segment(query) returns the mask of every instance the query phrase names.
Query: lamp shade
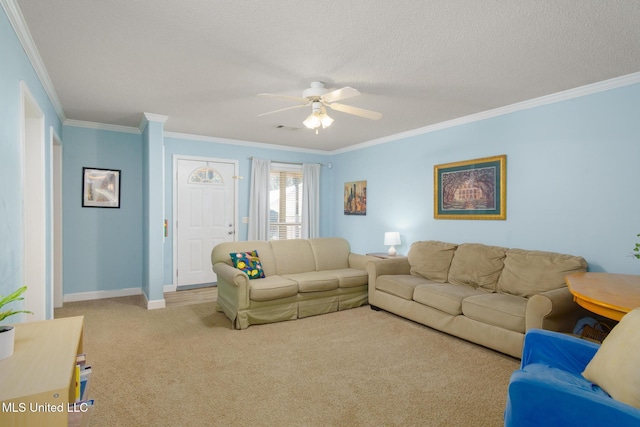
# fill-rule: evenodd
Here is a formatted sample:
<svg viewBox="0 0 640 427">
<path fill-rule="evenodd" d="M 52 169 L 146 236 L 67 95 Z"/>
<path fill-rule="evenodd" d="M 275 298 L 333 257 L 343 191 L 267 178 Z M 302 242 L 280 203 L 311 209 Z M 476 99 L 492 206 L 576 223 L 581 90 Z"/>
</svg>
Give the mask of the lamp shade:
<svg viewBox="0 0 640 427">
<path fill-rule="evenodd" d="M 401 244 L 400 233 L 398 232 L 385 232 L 384 241 L 384 245 L 399 245 Z"/>
<path fill-rule="evenodd" d="M 321 124 L 321 120 L 316 113 L 311 113 L 305 120 L 303 123 L 306 127 L 310 129 L 314 129 L 320 126 Z"/>
</svg>

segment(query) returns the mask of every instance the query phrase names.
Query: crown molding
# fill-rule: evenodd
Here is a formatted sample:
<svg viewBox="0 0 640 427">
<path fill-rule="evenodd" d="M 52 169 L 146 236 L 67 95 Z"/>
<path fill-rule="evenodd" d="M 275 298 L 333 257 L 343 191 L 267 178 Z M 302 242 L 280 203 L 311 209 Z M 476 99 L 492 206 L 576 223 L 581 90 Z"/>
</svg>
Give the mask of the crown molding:
<svg viewBox="0 0 640 427">
<path fill-rule="evenodd" d="M 76 120 L 70 119 L 66 119 L 63 123 L 64 126 L 69 126 L 86 128 L 100 130 L 137 134 L 141 134 L 140 128 L 126 126 L 106 124 L 94 122 Z"/>
<path fill-rule="evenodd" d="M 39 53 L 32 38 L 23 16 L 15 0 L 0 0 L 0 2 L 16 34 L 47 94 L 52 105 L 57 114 L 60 121 L 64 122 L 66 117 L 61 103 Z"/>
<path fill-rule="evenodd" d="M 167 116 L 156 114 L 144 112 L 143 115 L 142 119 L 139 126 L 139 131 L 142 133 L 148 124 L 148 123 L 152 122 L 156 122 L 164 124 L 169 117 Z"/>
<path fill-rule="evenodd" d="M 329 155 L 328 151 L 301 148 L 256 142 L 229 139 L 182 133 L 163 131 L 163 138 L 171 138 L 231 145 L 247 146 L 257 148 L 273 149 L 283 151 L 300 152 L 314 154 Z M 66 119 L 63 123 L 64 126 L 69 126 L 100 130 L 138 134 L 142 134 L 141 128 L 106 124 L 94 122 Z"/>
<path fill-rule="evenodd" d="M 150 113 L 145 112 L 143 113 L 144 119 L 145 119 L 150 122 L 152 121 L 157 122 L 162 122 L 162 123 L 166 122 L 169 117 L 168 116 Z"/>
<path fill-rule="evenodd" d="M 344 148 L 331 151 L 330 154 L 339 154 L 364 148 L 437 131 L 461 125 L 496 117 L 513 113 L 519 111 L 530 109 L 564 101 L 630 85 L 640 83 L 640 72 L 638 72 L 594 83 L 552 94 L 494 109 L 485 111 L 416 129 L 365 142 Z"/>
<path fill-rule="evenodd" d="M 224 138 L 213 137 L 198 135 L 173 132 L 164 132 L 164 138 L 169 137 L 179 139 L 185 139 L 189 140 L 224 144 L 231 145 L 245 146 L 257 148 L 273 149 L 275 150 L 306 153 L 312 154 L 331 155 L 329 151 L 296 147 L 265 143 Z"/>
</svg>

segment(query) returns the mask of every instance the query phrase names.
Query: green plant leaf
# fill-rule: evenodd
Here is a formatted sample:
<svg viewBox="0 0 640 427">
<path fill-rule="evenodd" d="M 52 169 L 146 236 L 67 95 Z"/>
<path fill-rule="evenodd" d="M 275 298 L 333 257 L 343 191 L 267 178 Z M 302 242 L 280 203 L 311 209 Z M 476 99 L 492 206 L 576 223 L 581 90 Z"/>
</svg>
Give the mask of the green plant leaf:
<svg viewBox="0 0 640 427">
<path fill-rule="evenodd" d="M 0 299 L 0 308 L 1 308 L 5 305 L 14 301 L 17 301 L 25 299 L 21 297 L 20 296 L 26 291 L 27 287 L 28 286 L 23 286 L 7 296 Z"/>
<path fill-rule="evenodd" d="M 5 310 L 7 311 L 0 312 L 0 321 L 1 321 L 10 316 L 21 313 L 34 314 L 30 311 L 26 310 Z"/>
<path fill-rule="evenodd" d="M 26 290 L 28 286 L 23 286 L 12 293 L 4 297 L 0 297 L 0 308 L 10 303 L 15 301 L 19 301 L 25 299 L 21 296 Z M 34 314 L 30 311 L 26 310 L 13 310 L 0 311 L 0 320 L 1 321 L 8 317 L 16 314 L 21 313 Z"/>
</svg>

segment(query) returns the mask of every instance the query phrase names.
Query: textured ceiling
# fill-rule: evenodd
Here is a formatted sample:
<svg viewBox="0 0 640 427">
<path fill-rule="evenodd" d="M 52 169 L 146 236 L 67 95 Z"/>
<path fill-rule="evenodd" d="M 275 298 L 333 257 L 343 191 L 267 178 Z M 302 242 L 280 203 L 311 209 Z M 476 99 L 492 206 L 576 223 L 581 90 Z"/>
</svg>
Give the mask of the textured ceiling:
<svg viewBox="0 0 640 427">
<path fill-rule="evenodd" d="M 357 0 L 344 1 L 312 0 L 235 1 L 173 0 L 17 0 L 19 6 L 67 119 L 139 127 L 143 112 L 168 116 L 165 131 L 324 150 L 334 150 L 640 71 L 640 1 L 565 0 L 515 1 L 440 0 L 407 1 Z M 352 86 L 363 94 L 340 102 L 383 113 L 382 120 L 373 121 L 329 110 L 336 122 L 317 135 L 301 124 L 311 109 L 297 109 L 261 117 L 257 114 L 291 106 L 289 101 L 255 96 L 262 92 L 298 96 L 315 80 L 325 81 L 329 88 Z"/>
</svg>

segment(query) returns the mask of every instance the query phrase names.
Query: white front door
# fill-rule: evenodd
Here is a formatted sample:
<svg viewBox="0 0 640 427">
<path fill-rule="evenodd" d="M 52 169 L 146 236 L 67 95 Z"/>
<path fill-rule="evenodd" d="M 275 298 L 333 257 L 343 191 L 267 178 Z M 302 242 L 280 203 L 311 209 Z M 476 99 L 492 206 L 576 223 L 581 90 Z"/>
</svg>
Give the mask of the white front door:
<svg viewBox="0 0 640 427">
<path fill-rule="evenodd" d="M 177 286 L 211 283 L 216 282 L 216 276 L 212 269 L 210 256 L 213 247 L 219 243 L 235 240 L 235 180 L 237 163 L 233 162 L 184 159 L 177 159 L 176 187 L 177 193 L 176 225 L 177 253 Z"/>
</svg>

